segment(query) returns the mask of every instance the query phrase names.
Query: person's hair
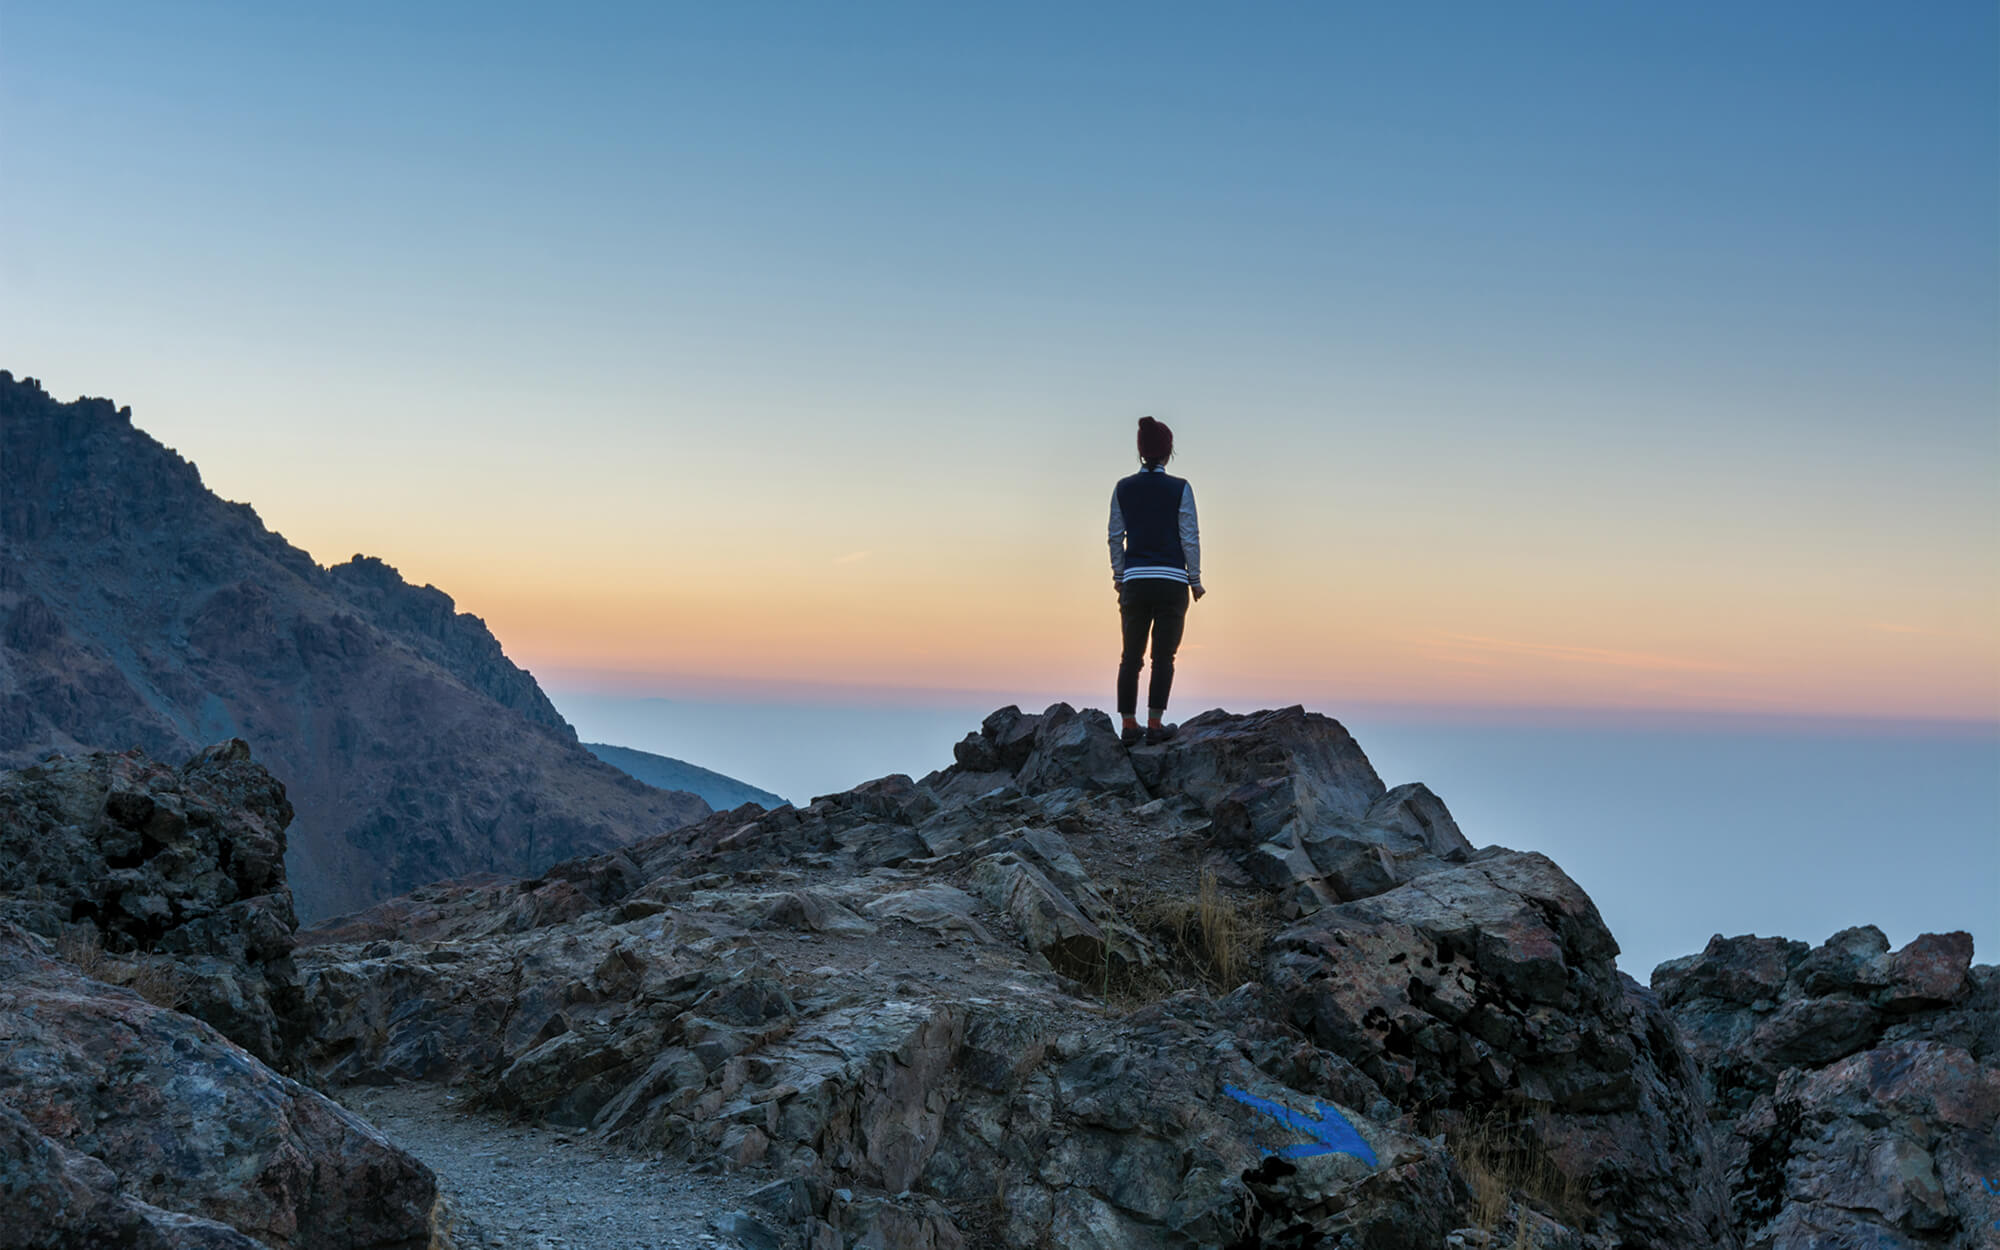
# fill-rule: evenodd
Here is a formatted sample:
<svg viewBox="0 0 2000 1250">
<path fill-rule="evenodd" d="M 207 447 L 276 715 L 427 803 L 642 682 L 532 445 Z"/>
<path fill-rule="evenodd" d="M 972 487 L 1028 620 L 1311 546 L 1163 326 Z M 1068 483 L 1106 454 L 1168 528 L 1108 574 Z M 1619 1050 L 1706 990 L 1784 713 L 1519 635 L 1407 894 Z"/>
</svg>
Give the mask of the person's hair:
<svg viewBox="0 0 2000 1250">
<path fill-rule="evenodd" d="M 1169 427 L 1149 416 L 1139 418 L 1137 436 L 1137 451 L 1147 467 L 1164 464 L 1173 455 L 1173 434 Z"/>
</svg>

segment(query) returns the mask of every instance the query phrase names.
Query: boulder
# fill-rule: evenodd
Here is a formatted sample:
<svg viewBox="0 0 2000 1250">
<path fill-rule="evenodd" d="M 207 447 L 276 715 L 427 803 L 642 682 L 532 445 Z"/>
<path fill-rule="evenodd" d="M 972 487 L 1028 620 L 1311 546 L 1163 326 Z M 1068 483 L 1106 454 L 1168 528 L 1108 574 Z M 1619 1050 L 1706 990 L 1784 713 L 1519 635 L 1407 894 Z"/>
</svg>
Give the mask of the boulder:
<svg viewBox="0 0 2000 1250">
<path fill-rule="evenodd" d="M 430 1171 L 338 1105 L 274 1072 L 205 1024 L 84 976 L 40 951 L 42 942 L 15 926 L 0 924 L 0 1105 L 5 1110 L 8 1210 L 30 1211 L 31 1194 L 60 1203 L 43 1209 L 46 1230 L 62 1229 L 64 1220 L 129 1221 L 121 1208 L 128 1204 L 168 1245 L 242 1245 L 201 1222 L 228 1226 L 273 1250 L 418 1250 L 427 1245 L 434 1184 Z M 190 1218 L 184 1221 L 148 1214 L 129 1199 Z M 115 1193 L 100 1168 L 118 1179 Z"/>
<path fill-rule="evenodd" d="M 979 735 L 991 745 L 991 752 L 1001 768 L 1011 773 L 1017 771 L 1032 752 L 1042 720 L 1042 716 L 1022 713 L 1019 708 L 1010 705 L 991 713 L 982 723 Z"/>
<path fill-rule="evenodd" d="M 1973 953 L 1973 940 L 1963 930 L 1949 933 L 1921 935 L 1888 959 L 1888 992 L 1877 999 L 1884 1009 L 1899 1014 L 1949 1005 L 1965 998 L 1972 987 L 1969 978 Z"/>
<path fill-rule="evenodd" d="M 868 914 L 879 917 L 899 919 L 941 934 L 959 930 L 979 944 L 993 940 L 974 914 L 973 901 L 965 892 L 947 884 L 934 884 L 880 895 L 866 906 Z"/>
<path fill-rule="evenodd" d="M 1097 710 L 1077 711 L 1060 702 L 1046 710 L 1039 719 L 1032 750 L 1016 771 L 1016 784 L 1026 790 L 1053 791 L 1071 785 L 1089 792 L 1116 792 L 1143 801 L 1149 797 L 1110 717 Z"/>
<path fill-rule="evenodd" d="M 1362 821 L 1387 791 L 1355 741 L 1336 720 L 1296 707 L 1237 716 L 1220 711 L 1205 712 L 1181 724 L 1179 733 L 1162 745 L 1136 747 L 1131 753 L 1134 768 L 1149 793 L 1184 795 L 1211 809 L 1224 796 L 1251 782 L 1289 778 L 1298 817 L 1309 824 L 1324 816 Z"/>
<path fill-rule="evenodd" d="M 0 1194 L 8 1217 L 0 1231 L 0 1248 L 7 1250 L 71 1250 L 76 1247 L 128 1247 L 132 1250 L 261 1250 L 261 1244 L 225 1224 L 167 1211 L 121 1193 L 116 1175 L 101 1160 L 71 1151 L 40 1133 L 18 1112 L 0 1103 Z"/>
<path fill-rule="evenodd" d="M 1053 967 L 1079 979 L 1094 977 L 1106 967 L 1108 946 L 1104 932 L 1078 909 L 1036 866 L 1010 850 L 984 858 L 973 866 L 970 882 L 972 890 L 991 905 L 1002 908 L 1013 921 L 1028 948 L 1048 960 Z"/>
<path fill-rule="evenodd" d="M 1371 806 L 1361 824 L 1391 830 L 1407 839 L 1413 850 L 1420 850 L 1441 860 L 1461 861 L 1472 853 L 1473 847 L 1465 838 L 1441 799 L 1423 783 L 1408 783 L 1389 790 Z"/>
</svg>

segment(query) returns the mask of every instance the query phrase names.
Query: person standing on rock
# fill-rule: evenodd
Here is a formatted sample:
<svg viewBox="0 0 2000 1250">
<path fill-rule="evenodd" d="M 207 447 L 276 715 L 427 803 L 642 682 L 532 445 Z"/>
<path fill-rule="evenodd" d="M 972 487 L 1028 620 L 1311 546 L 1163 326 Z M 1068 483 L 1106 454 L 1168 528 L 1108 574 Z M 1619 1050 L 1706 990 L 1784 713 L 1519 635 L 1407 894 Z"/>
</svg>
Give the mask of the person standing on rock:
<svg viewBox="0 0 2000 1250">
<path fill-rule="evenodd" d="M 1124 744 L 1164 742 L 1177 732 L 1164 718 L 1174 674 L 1174 657 L 1182 637 L 1188 606 L 1205 595 L 1200 573 L 1198 525 L 1191 486 L 1186 480 L 1166 474 L 1164 466 L 1173 455 L 1173 433 L 1166 425 L 1147 415 L 1139 420 L 1136 442 L 1142 470 L 1117 482 L 1111 501 L 1108 533 L 1113 582 L 1119 600 L 1123 642 L 1116 691 Z M 1148 723 L 1142 734 L 1137 718 L 1138 679 L 1151 635 L 1151 673 L 1148 695 Z"/>
</svg>

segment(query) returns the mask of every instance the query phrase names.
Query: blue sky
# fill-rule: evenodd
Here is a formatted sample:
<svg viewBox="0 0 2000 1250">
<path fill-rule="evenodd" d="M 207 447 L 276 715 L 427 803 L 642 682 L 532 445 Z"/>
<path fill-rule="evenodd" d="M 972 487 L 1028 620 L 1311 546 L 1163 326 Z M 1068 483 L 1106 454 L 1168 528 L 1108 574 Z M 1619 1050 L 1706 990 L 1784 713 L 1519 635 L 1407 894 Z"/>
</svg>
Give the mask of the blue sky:
<svg viewBox="0 0 2000 1250">
<path fill-rule="evenodd" d="M 1679 769 L 1639 726 L 1670 716 L 1695 759 L 1730 755 L 1729 717 L 1997 719 L 2000 673 L 2000 9 L 1989 2 L 1223 6 L 0 4 L 0 367 L 134 406 L 137 421 L 323 562 L 364 550 L 452 593 L 575 709 L 703 699 L 713 744 L 770 743 L 769 708 L 881 699 L 903 709 L 817 767 L 743 764 L 748 780 L 797 789 L 924 761 L 881 763 L 969 690 L 996 702 L 1104 704 L 1115 631 L 1104 586 L 1103 505 L 1142 411 L 1170 420 L 1201 501 L 1211 594 L 1189 624 L 1176 705 L 1307 703 L 1344 717 L 1431 728 L 1384 736 L 1398 775 L 1436 782 L 1473 837 L 1554 848 L 1650 957 L 1775 922 L 1820 941 L 1878 886 L 1896 941 L 1937 901 L 1937 925 L 1988 926 L 2000 811 L 1991 734 L 1948 734 L 1935 777 L 1911 753 L 1849 804 L 1836 782 L 1869 754 L 1772 745 L 1770 769 L 1826 799 L 1793 812 L 1754 776 L 1709 767 L 1702 794 L 1673 807 Z M 1755 840 L 1755 870 L 1699 914 L 1643 906 L 1685 818 L 1717 849 Z M 1628 748 L 1615 767 L 1556 757 L 1521 775 L 1503 727 L 1586 711 Z M 1848 811 L 1828 879 L 1757 918 L 1829 816 Z M 1598 854 L 1564 793 L 1653 811 Z M 1954 878 L 1938 898 L 1866 860 L 1874 837 Z M 1476 707 L 1483 736 L 1397 722 L 1397 708 Z M 1929 786 L 1936 802 L 1890 829 L 1902 793 Z M 739 766 L 643 726 L 699 764 Z"/>
<path fill-rule="evenodd" d="M 1189 676 L 1211 696 L 1993 719 L 2000 702 L 1996 401 L 2000 401 L 2000 13 L 1990 3 L 1322 6 L 341 5 L 0 3 L 0 342 L 14 371 L 135 405 L 140 422 L 323 561 L 364 550 L 455 593 L 537 671 L 651 676 L 654 685 L 838 681 L 885 690 L 1068 688 L 1102 668 L 1096 517 L 1140 411 L 1174 422 L 1209 523 L 1215 594 Z M 968 505 L 1005 526 L 937 524 Z M 1018 591 L 982 605 L 982 578 Z"/>
</svg>

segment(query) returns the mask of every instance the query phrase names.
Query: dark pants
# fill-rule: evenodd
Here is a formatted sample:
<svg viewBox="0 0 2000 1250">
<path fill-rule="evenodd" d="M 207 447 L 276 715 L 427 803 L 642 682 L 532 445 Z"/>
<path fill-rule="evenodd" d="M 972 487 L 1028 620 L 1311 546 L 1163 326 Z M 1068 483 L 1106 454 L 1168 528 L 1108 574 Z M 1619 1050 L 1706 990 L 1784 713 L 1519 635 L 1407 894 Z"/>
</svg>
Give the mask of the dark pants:
<svg viewBox="0 0 2000 1250">
<path fill-rule="evenodd" d="M 1165 710 L 1173 681 L 1175 653 L 1182 637 L 1191 592 L 1186 584 L 1162 578 L 1135 578 L 1122 582 L 1119 597 L 1123 639 L 1123 649 L 1117 677 L 1117 706 L 1121 715 L 1136 715 L 1138 676 L 1144 660 L 1149 632 L 1151 637 L 1151 670 L 1148 709 Z"/>
</svg>

